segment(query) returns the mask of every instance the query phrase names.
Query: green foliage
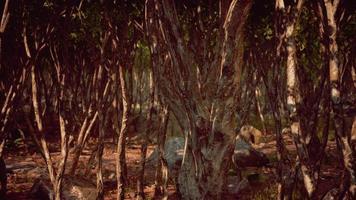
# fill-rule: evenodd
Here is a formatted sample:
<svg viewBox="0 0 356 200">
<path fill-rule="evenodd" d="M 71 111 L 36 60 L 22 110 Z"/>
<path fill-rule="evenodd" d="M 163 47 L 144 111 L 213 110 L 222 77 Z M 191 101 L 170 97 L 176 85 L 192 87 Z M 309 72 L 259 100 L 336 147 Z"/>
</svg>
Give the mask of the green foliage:
<svg viewBox="0 0 356 200">
<path fill-rule="evenodd" d="M 298 73 L 300 73 L 299 77 L 303 79 L 303 87 L 308 89 L 312 88 L 312 86 L 317 84 L 323 66 L 323 56 L 319 31 L 319 20 L 316 13 L 311 9 L 305 6 L 301 14 L 300 18 L 299 23 L 296 28 L 296 34 L 295 32 L 297 46 L 298 68 Z"/>
<path fill-rule="evenodd" d="M 151 64 L 150 55 L 150 50 L 148 46 L 144 41 L 140 40 L 136 45 L 134 61 L 134 68 L 138 70 L 145 70 L 149 69 Z"/>
<path fill-rule="evenodd" d="M 256 43 L 263 44 L 272 40 L 274 36 L 273 17 L 273 3 L 275 2 L 269 1 L 264 0 L 262 1 L 254 2 L 253 6 L 251 7 L 252 11 L 248 19 L 248 22 L 246 26 L 246 36 L 248 39 L 246 44 L 253 43 L 251 44 Z"/>
<path fill-rule="evenodd" d="M 103 30 L 103 28 L 101 22 L 102 19 L 100 6 L 96 3 L 93 3 L 83 7 L 83 9 L 73 13 L 72 18 L 74 25 L 69 35 L 73 42 L 78 43 L 82 43 L 88 40 L 96 41 L 98 44 L 100 40 L 100 35 L 102 34 Z"/>
</svg>

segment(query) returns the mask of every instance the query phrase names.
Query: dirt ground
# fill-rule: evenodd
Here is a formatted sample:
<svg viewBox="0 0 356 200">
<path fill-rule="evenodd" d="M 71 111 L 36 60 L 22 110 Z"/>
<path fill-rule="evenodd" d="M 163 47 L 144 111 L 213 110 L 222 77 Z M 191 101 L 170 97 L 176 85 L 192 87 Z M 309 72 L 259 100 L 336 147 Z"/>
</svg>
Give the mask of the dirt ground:
<svg viewBox="0 0 356 200">
<path fill-rule="evenodd" d="M 276 163 L 275 148 L 275 143 L 272 136 L 268 136 L 264 143 L 255 148 L 267 154 L 273 166 L 269 168 L 253 169 L 248 169 L 242 174 L 249 179 L 250 186 L 239 194 L 234 196 L 225 194 L 223 199 L 275 199 L 276 192 L 275 173 L 274 167 Z M 22 170 L 18 170 L 8 175 L 8 199 L 11 200 L 37 199 L 30 195 L 30 190 L 36 178 L 30 176 Z M 327 150 L 327 153 L 322 170 L 322 177 L 320 186 L 324 192 L 337 185 L 337 177 L 341 176 L 335 153 L 335 144 L 330 144 Z M 126 192 L 126 199 L 134 199 L 136 186 L 137 174 L 139 169 L 140 149 L 138 145 L 128 145 L 126 158 L 127 156 L 128 174 L 129 186 Z M 5 161 L 7 165 L 23 163 L 33 163 L 38 166 L 45 167 L 44 161 L 39 154 L 20 148 L 21 149 L 6 152 Z M 115 179 L 115 161 L 116 155 L 114 143 L 105 142 L 104 159 L 104 172 L 103 170 L 104 180 L 107 176 Z M 152 199 L 154 190 L 155 166 L 147 166 L 145 176 L 145 192 L 147 199 Z M 105 199 L 110 200 L 115 198 L 116 190 L 116 186 L 112 180 L 111 182 L 105 182 Z M 90 149 L 86 149 L 83 153 L 79 165 L 78 175 L 83 176 L 84 169 L 90 156 Z M 169 188 L 169 199 L 179 199 L 175 193 L 174 181 L 170 181 Z M 287 140 L 287 146 L 290 151 L 294 153 L 294 146 L 291 140 Z M 95 170 L 93 167 L 89 177 L 95 184 Z M 59 152 L 54 152 L 52 155 L 54 161 L 58 160 Z M 148 155 L 153 151 L 154 147 L 152 144 L 148 149 Z"/>
</svg>

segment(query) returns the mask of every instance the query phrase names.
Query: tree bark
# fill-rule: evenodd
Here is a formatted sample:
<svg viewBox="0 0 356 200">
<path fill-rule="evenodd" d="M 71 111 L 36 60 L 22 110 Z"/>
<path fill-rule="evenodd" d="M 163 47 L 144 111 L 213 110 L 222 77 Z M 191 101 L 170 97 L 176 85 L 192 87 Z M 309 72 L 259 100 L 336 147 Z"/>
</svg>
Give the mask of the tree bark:
<svg viewBox="0 0 356 200">
<path fill-rule="evenodd" d="M 117 145 L 117 156 L 116 165 L 117 187 L 117 199 L 120 200 L 124 199 L 125 193 L 124 188 L 125 190 L 125 178 L 126 180 L 125 173 L 126 163 L 125 154 L 125 150 L 126 136 L 128 132 L 129 120 L 131 109 L 131 101 L 129 93 L 128 95 L 128 91 L 127 84 L 125 78 L 125 74 L 126 70 L 125 70 L 123 65 L 120 64 L 119 69 L 119 79 L 121 87 L 122 105 L 123 110 L 122 113 L 121 129 L 119 135 L 119 137 Z"/>
<path fill-rule="evenodd" d="M 37 81 L 35 69 L 35 65 L 32 65 L 31 69 L 32 99 L 35 117 L 37 126 L 37 130 L 39 134 L 41 146 L 44 154 L 50 179 L 52 183 L 54 190 L 55 194 L 55 198 L 56 200 L 60 200 L 60 192 L 61 191 L 57 190 L 56 177 L 51 157 L 49 152 L 47 143 L 44 136 L 44 132 L 41 112 L 40 111 L 40 107 L 38 99 L 37 85 Z"/>
<path fill-rule="evenodd" d="M 287 77 L 286 83 L 287 89 L 287 107 L 289 112 L 290 130 L 295 137 L 295 138 L 299 138 L 300 134 L 300 125 L 299 116 L 297 112 L 297 107 L 300 102 L 300 97 L 298 85 L 297 72 L 296 41 L 295 40 L 294 32 L 301 10 L 303 0 L 298 0 L 287 7 L 284 0 L 276 0 L 275 5 L 276 11 L 275 26 L 277 41 L 276 64 L 281 64 L 282 59 L 280 58 L 282 54 L 284 39 L 286 40 L 285 47 L 287 55 L 286 77 Z M 276 111 L 280 108 L 275 108 L 272 106 L 276 124 L 277 142 L 277 146 L 279 154 L 278 175 L 278 199 L 291 199 L 293 193 L 295 182 L 295 177 L 298 173 L 299 167 L 297 163 L 291 170 L 292 164 L 287 162 L 289 159 L 283 143 L 283 136 L 279 133 L 287 133 L 285 132 L 280 132 L 282 127 L 279 111 Z M 278 86 L 274 84 L 275 90 L 276 90 Z M 294 140 L 298 143 L 298 140 Z M 298 148 L 299 151 L 302 148 Z"/>
<path fill-rule="evenodd" d="M 96 159 L 96 177 L 97 195 L 96 200 L 100 200 L 104 199 L 104 187 L 103 180 L 102 171 L 103 159 L 102 161 L 104 147 L 105 131 L 105 122 L 106 118 L 105 113 L 106 109 L 105 108 L 105 100 L 101 94 L 102 93 L 99 92 L 103 90 L 103 86 L 102 82 L 103 78 L 103 67 L 100 65 L 98 70 L 96 86 L 97 107 L 98 113 L 99 131 L 98 142 L 98 146 L 95 157 Z M 108 83 L 105 88 L 104 91 L 108 89 L 109 84 Z M 109 79 L 108 82 L 109 83 Z"/>
<path fill-rule="evenodd" d="M 261 90 L 256 86 L 255 92 L 255 96 L 257 111 L 259 115 L 262 125 L 263 133 L 266 134 L 267 134 L 266 124 L 262 109 L 261 104 Z"/>
<path fill-rule="evenodd" d="M 25 67 L 22 69 L 20 74 L 16 81 L 11 85 L 7 93 L 6 92 L 6 97 L 1 109 L 0 116 L 0 121 L 1 119 L 0 126 L 0 142 L 1 140 L 0 149 L 0 157 L 2 156 L 4 147 L 5 146 L 5 142 L 7 135 L 6 129 L 8 121 L 13 109 L 13 103 L 18 96 L 18 95 L 21 91 L 27 77 L 27 66 L 23 66 Z"/>
<path fill-rule="evenodd" d="M 325 29 L 328 30 L 328 40 L 329 62 L 329 76 L 331 87 L 330 93 L 332 106 L 332 111 L 334 119 L 335 129 L 336 134 L 340 139 L 341 145 L 340 145 L 342 153 L 343 159 L 343 164 L 345 171 L 343 179 L 343 184 L 341 184 L 339 194 L 339 198 L 341 198 L 349 193 L 351 198 L 356 198 L 356 154 L 355 150 L 352 146 L 350 139 L 351 133 L 351 129 L 347 128 L 349 123 L 343 107 L 343 99 L 341 91 L 341 82 L 340 77 L 341 71 L 338 58 L 339 54 L 337 39 L 338 27 L 336 16 L 336 12 L 339 6 L 340 1 L 338 0 L 331 1 L 327 0 L 324 0 L 325 10 L 327 18 L 327 22 L 325 23 L 328 27 Z"/>
<path fill-rule="evenodd" d="M 169 111 L 167 107 L 168 106 L 164 106 L 163 111 L 161 111 L 160 123 L 160 127 L 159 132 L 157 138 L 158 138 L 157 145 L 158 149 L 159 157 L 156 170 L 155 181 L 155 189 L 154 198 L 158 198 L 159 195 L 163 194 L 162 199 L 166 200 L 167 198 L 168 200 L 168 177 L 169 179 L 168 170 L 168 165 L 166 159 L 164 158 L 165 150 L 164 150 L 167 131 L 167 128 L 169 120 Z"/>
<path fill-rule="evenodd" d="M 2 43 L 3 35 L 5 31 L 7 25 L 9 21 L 10 16 L 9 7 L 8 9 L 10 0 L 6 0 L 4 5 L 1 19 L 0 28 L 0 60 L 1 62 L 2 60 Z M 0 71 L 2 70 L 2 65 L 0 61 Z"/>
<path fill-rule="evenodd" d="M 147 114 L 146 129 L 143 138 L 145 139 L 144 140 L 141 146 L 141 159 L 140 164 L 141 164 L 138 178 L 137 183 L 137 200 L 140 200 L 145 199 L 144 190 L 144 177 L 147 149 L 148 136 L 150 135 L 153 130 L 152 129 L 152 115 L 154 107 L 154 92 L 155 90 L 153 76 L 153 72 L 150 71 L 149 78 L 149 104 Z"/>
<path fill-rule="evenodd" d="M 76 145 L 74 148 L 74 155 L 72 161 L 72 165 L 70 170 L 70 174 L 74 175 L 76 171 L 80 156 L 85 146 L 86 142 L 86 140 L 91 132 L 92 128 L 96 121 L 98 117 L 98 112 L 95 112 L 94 116 L 90 118 L 90 116 L 90 114 L 86 117 L 82 125 L 78 138 Z M 90 122 L 88 126 L 87 124 L 89 120 L 90 119 Z"/>
<path fill-rule="evenodd" d="M 228 164 L 231 160 L 236 133 L 236 114 L 237 106 L 236 99 L 239 99 L 237 92 L 239 85 L 238 72 L 241 67 L 241 48 L 237 48 L 238 44 L 243 44 L 243 28 L 253 1 L 246 0 L 240 1 L 233 0 L 226 15 L 221 35 L 222 41 L 218 44 L 219 52 L 211 67 L 216 73 L 210 75 L 214 76 L 209 83 L 213 90 L 209 89 L 210 97 L 205 99 L 206 106 L 202 104 L 202 97 L 199 93 L 197 70 L 195 66 L 194 54 L 186 45 L 181 33 L 177 14 L 173 1 L 164 0 L 155 2 L 155 6 L 150 7 L 146 20 L 152 39 L 151 48 L 153 61 L 162 65 L 153 65 L 155 74 L 157 74 L 158 88 L 178 122 L 184 131 L 186 141 L 182 165 L 178 179 L 179 191 L 182 199 L 220 199 L 224 180 Z M 161 51 L 161 47 L 166 48 L 169 55 L 165 58 L 159 56 L 166 55 L 164 51 Z M 156 13 L 150 13 L 155 9 Z"/>
</svg>

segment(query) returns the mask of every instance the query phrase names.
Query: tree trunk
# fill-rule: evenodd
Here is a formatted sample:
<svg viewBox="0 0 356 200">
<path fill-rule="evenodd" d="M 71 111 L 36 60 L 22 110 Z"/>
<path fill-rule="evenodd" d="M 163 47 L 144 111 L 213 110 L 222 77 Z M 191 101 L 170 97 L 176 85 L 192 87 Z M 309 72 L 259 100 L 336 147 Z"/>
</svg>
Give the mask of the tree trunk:
<svg viewBox="0 0 356 200">
<path fill-rule="evenodd" d="M 167 128 L 169 120 L 169 111 L 166 105 L 161 112 L 160 123 L 160 127 L 159 132 L 157 138 L 158 138 L 157 145 L 158 149 L 159 157 L 156 170 L 155 181 L 155 189 L 154 198 L 158 198 L 159 195 L 163 194 L 162 199 L 164 200 L 168 199 L 168 176 L 168 165 L 166 159 L 164 158 L 165 150 L 164 150 L 167 131 Z"/>
<path fill-rule="evenodd" d="M 337 37 L 338 24 L 335 16 L 339 5 L 340 0 L 334 0 L 333 2 L 326 0 L 324 0 L 324 4 L 326 9 L 327 22 L 325 23 L 328 25 L 327 30 L 329 30 L 328 34 L 329 68 L 329 76 L 331 87 L 330 93 L 332 105 L 332 112 L 334 117 L 335 131 L 337 135 L 340 139 L 343 159 L 343 165 L 345 169 L 345 175 L 343 178 L 343 183 L 340 187 L 339 197 L 342 198 L 345 194 L 349 193 L 351 198 L 356 198 L 356 154 L 355 150 L 352 146 L 350 139 L 351 133 L 351 128 L 346 128 L 350 126 L 350 120 L 346 120 L 347 116 L 343 107 L 343 103 L 341 91 L 341 82 L 340 77 L 341 71 L 338 58 L 339 54 L 338 48 Z"/>
<path fill-rule="evenodd" d="M 90 118 L 90 116 L 87 116 L 82 125 L 78 138 L 76 145 L 74 148 L 74 155 L 72 161 L 72 165 L 70 170 L 70 174 L 73 175 L 75 174 L 79 160 L 81 154 L 85 146 L 86 140 L 90 133 L 95 122 L 98 117 L 98 112 L 95 112 L 94 116 L 91 119 L 89 125 L 87 125 L 88 122 Z"/>
<path fill-rule="evenodd" d="M 55 195 L 55 199 L 58 200 L 62 199 L 62 187 L 63 177 L 65 173 L 66 165 L 68 154 L 68 136 L 66 130 L 65 115 L 64 94 L 65 90 L 66 76 L 65 77 L 63 66 L 62 67 L 58 59 L 56 63 L 57 71 L 58 75 L 57 73 L 59 87 L 58 94 L 57 94 L 59 106 L 58 105 L 59 110 L 58 111 L 61 143 L 61 158 L 58 164 L 57 172 L 56 177 L 54 188 Z"/>
<path fill-rule="evenodd" d="M 0 61 L 2 61 L 2 41 L 4 33 L 10 17 L 10 15 L 9 8 L 8 10 L 10 0 L 6 0 L 4 5 L 1 19 L 0 28 Z M 0 62 L 0 72 L 2 69 L 2 62 Z"/>
<path fill-rule="evenodd" d="M 55 174 L 52 161 L 44 135 L 43 128 L 42 116 L 40 111 L 40 107 L 38 99 L 37 85 L 37 81 L 35 69 L 35 65 L 32 65 L 31 69 L 32 99 L 35 117 L 37 126 L 37 130 L 39 134 L 41 146 L 45 157 L 45 162 L 46 162 L 49 175 L 49 177 L 53 186 L 53 188 L 56 188 L 56 181 Z M 60 191 L 56 190 L 54 191 L 56 200 L 61 200 L 56 198 L 60 197 Z"/>
<path fill-rule="evenodd" d="M 218 143 L 209 147 L 203 147 L 205 144 L 200 141 L 199 145 L 203 146 L 197 151 L 192 152 L 189 146 L 183 163 L 178 176 L 179 192 L 182 199 L 221 199 L 221 196 L 223 185 L 225 182 L 226 172 L 228 171 L 229 163 L 231 163 L 231 157 L 233 152 L 234 146 L 233 142 L 231 140 L 230 143 L 226 141 L 222 143 Z M 222 133 L 214 133 L 219 135 Z"/>
<path fill-rule="evenodd" d="M 125 71 L 124 66 L 120 65 L 119 68 L 119 77 L 121 88 L 122 101 L 122 105 L 123 109 L 122 114 L 121 128 L 117 145 L 117 154 L 116 165 L 117 187 L 117 200 L 123 200 L 125 195 L 125 178 L 126 180 L 125 173 L 126 163 L 125 154 L 125 150 L 126 136 L 128 132 L 129 120 L 131 109 L 131 102 L 130 97 L 125 79 Z"/>
<path fill-rule="evenodd" d="M 54 187 L 55 199 L 57 200 L 61 200 L 62 198 L 62 188 L 63 176 L 65 172 L 65 168 L 67 160 L 68 154 L 68 145 L 67 134 L 65 128 L 65 123 L 62 114 L 60 114 L 59 118 L 60 122 L 61 142 L 61 159 L 59 164 L 58 171 L 56 178 L 56 182 Z"/>
<path fill-rule="evenodd" d="M 27 67 L 25 66 L 19 75 L 16 81 L 14 81 L 13 85 L 11 85 L 7 93 L 6 92 L 6 97 L 1 109 L 0 116 L 0 121 L 1 119 L 0 126 L 0 142 L 1 140 L 0 149 L 0 157 L 2 157 L 3 150 L 5 145 L 5 142 L 7 135 L 6 129 L 9 118 L 11 113 L 13 109 L 13 103 L 17 97 L 21 90 L 24 85 L 27 75 Z"/>
<path fill-rule="evenodd" d="M 102 95 L 100 91 L 107 90 L 109 85 L 107 84 L 105 88 L 106 89 L 102 89 L 104 88 L 102 83 L 103 77 L 103 68 L 100 64 L 97 75 L 96 89 L 97 105 L 98 115 L 99 129 L 98 144 L 98 148 L 96 152 L 95 159 L 96 157 L 96 183 L 97 195 L 96 199 L 99 200 L 103 200 L 104 198 L 104 186 L 103 182 L 102 169 L 103 159 L 102 159 L 104 147 L 105 131 L 105 122 L 106 118 L 105 113 L 106 112 L 105 105 L 105 100 Z"/>
<path fill-rule="evenodd" d="M 147 147 L 148 137 L 151 133 L 153 131 L 152 128 L 152 115 L 154 107 L 154 89 L 155 91 L 153 76 L 153 74 L 150 70 L 149 81 L 149 102 L 146 125 L 146 129 L 143 138 L 145 139 L 144 140 L 141 146 L 141 160 L 140 164 L 141 164 L 138 178 L 137 183 L 137 200 L 140 200 L 145 199 L 144 190 L 144 183 L 145 165 L 146 161 Z"/>
<path fill-rule="evenodd" d="M 232 0 L 225 18 L 223 28 L 220 33 L 222 41 L 217 45 L 218 52 L 210 67 L 215 73 L 209 74 L 211 79 L 207 82 L 211 87 L 205 100 L 208 105 L 203 105 L 203 100 L 199 90 L 196 65 L 193 52 L 186 45 L 180 30 L 178 18 L 173 1 L 169 0 L 154 1 L 154 6 L 150 5 L 148 0 L 147 8 L 157 11 L 153 13 L 148 11 L 146 20 L 151 39 L 151 46 L 152 60 L 155 64 L 153 66 L 159 92 L 167 104 L 183 130 L 186 140 L 184 149 L 182 165 L 178 179 L 178 187 L 182 199 L 220 199 L 226 171 L 232 155 L 236 135 L 237 121 L 241 123 L 236 117 L 237 101 L 241 95 L 236 92 L 240 86 L 238 78 L 242 60 L 242 53 L 241 49 L 243 42 L 244 25 L 253 1 L 247 0 L 240 1 Z M 167 52 L 160 50 L 163 45 Z M 169 56 L 163 57 L 168 52 Z"/>
<path fill-rule="evenodd" d="M 264 116 L 262 111 L 261 104 L 261 90 L 256 85 L 255 94 L 256 105 L 257 111 L 258 112 L 262 125 L 264 135 L 265 134 L 267 134 L 266 124 Z"/>
</svg>

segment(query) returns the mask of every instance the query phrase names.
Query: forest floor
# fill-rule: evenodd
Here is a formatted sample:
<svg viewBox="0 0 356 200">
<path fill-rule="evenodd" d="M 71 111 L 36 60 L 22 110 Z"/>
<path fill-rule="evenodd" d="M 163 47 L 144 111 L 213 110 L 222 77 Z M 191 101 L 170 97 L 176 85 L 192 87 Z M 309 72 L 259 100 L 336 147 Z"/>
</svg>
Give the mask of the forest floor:
<svg viewBox="0 0 356 200">
<path fill-rule="evenodd" d="M 247 169 L 243 172 L 243 176 L 248 178 L 249 182 L 249 186 L 237 195 L 224 195 L 224 199 L 254 199 L 259 200 L 266 199 L 276 199 L 275 165 L 276 167 L 275 142 L 272 136 L 265 136 L 265 142 L 255 148 L 267 154 L 272 164 L 272 168 L 251 168 Z M 21 200 L 28 199 L 33 200 L 37 198 L 31 197 L 30 192 L 32 186 L 35 180 L 39 175 L 25 169 L 19 169 L 8 175 L 8 191 L 7 195 L 9 200 Z M 341 171 L 339 167 L 335 149 L 335 142 L 331 142 L 328 146 L 327 151 L 327 155 L 324 160 L 324 164 L 322 168 L 322 177 L 320 186 L 322 194 L 338 184 L 338 177 L 341 177 Z M 39 154 L 23 149 L 8 151 L 5 156 L 5 161 L 8 166 L 13 165 L 19 165 L 31 167 L 40 167 L 44 170 L 45 165 L 43 160 Z M 136 182 L 139 169 L 140 151 L 140 146 L 136 145 L 129 145 L 127 149 L 127 158 L 129 186 L 126 193 L 126 199 L 134 199 L 135 195 Z M 103 173 L 104 179 L 110 179 L 115 180 L 115 170 L 116 148 L 113 143 L 105 142 Z M 152 199 L 154 191 L 155 166 L 147 166 L 145 176 L 145 192 L 147 199 Z M 105 199 L 109 200 L 116 199 L 116 186 L 114 181 L 105 182 Z M 83 152 L 77 173 L 83 177 L 84 169 L 90 156 L 90 149 L 87 149 Z M 169 199 L 179 199 L 175 193 L 175 188 L 172 179 L 169 184 Z M 295 149 L 291 140 L 287 138 L 287 147 L 290 152 L 295 154 Z M 54 161 L 59 160 L 59 155 L 58 148 L 52 147 Z M 95 169 L 93 168 L 88 178 L 90 178 L 95 184 Z M 148 151 L 148 155 L 153 151 L 154 146 L 149 146 Z M 68 161 L 70 162 L 70 156 Z"/>
</svg>

